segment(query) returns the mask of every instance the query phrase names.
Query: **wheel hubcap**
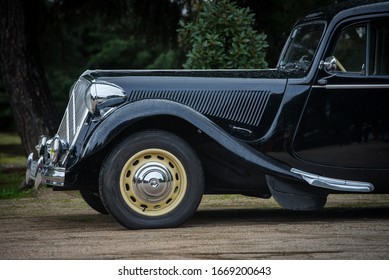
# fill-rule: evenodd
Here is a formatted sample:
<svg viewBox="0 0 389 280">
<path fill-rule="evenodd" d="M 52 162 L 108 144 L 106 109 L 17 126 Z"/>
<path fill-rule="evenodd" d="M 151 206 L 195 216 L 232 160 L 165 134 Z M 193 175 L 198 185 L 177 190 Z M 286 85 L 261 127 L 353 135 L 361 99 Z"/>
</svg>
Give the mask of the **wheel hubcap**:
<svg viewBox="0 0 389 280">
<path fill-rule="evenodd" d="M 139 168 L 133 177 L 133 182 L 134 192 L 145 200 L 156 202 L 161 201 L 168 196 L 171 191 L 173 187 L 173 176 L 170 171 L 163 165 L 159 163 L 155 162 L 146 163 Z"/>
<path fill-rule="evenodd" d="M 172 153 L 159 149 L 146 149 L 132 156 L 125 164 L 121 172 L 120 185 L 121 194 L 128 206 L 140 214 L 148 216 L 159 216 L 168 213 L 174 209 L 182 200 L 186 191 L 187 183 L 186 171 L 180 161 Z"/>
</svg>

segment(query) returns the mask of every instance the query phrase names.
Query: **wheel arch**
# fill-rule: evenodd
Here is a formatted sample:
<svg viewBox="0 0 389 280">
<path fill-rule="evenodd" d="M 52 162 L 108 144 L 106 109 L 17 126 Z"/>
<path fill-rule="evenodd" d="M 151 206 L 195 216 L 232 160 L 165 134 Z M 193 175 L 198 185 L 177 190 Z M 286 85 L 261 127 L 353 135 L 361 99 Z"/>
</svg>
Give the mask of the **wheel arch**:
<svg viewBox="0 0 389 280">
<path fill-rule="evenodd" d="M 192 109 L 184 105 L 175 102 L 164 100 L 143 100 L 128 104 L 118 109 L 105 119 L 93 130 L 84 147 L 81 158 L 85 158 L 99 152 L 116 143 L 125 137 L 141 130 L 157 129 L 167 131 L 176 134 L 190 143 L 198 135 L 202 133 L 202 128 L 206 125 L 212 125 L 211 121 Z M 203 120 L 199 121 L 200 117 Z"/>
</svg>

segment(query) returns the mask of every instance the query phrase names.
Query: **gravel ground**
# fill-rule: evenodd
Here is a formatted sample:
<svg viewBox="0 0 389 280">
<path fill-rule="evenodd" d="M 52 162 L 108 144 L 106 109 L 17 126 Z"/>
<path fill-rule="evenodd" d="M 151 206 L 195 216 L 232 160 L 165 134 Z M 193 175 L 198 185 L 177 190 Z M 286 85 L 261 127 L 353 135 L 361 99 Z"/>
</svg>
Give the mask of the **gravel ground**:
<svg viewBox="0 0 389 280">
<path fill-rule="evenodd" d="M 151 230 L 126 230 L 110 216 L 102 215 L 89 208 L 75 192 L 54 192 L 44 188 L 35 197 L 9 200 L 0 200 L 0 259 L 232 259 L 362 259 L 366 260 L 389 259 L 389 195 L 331 195 L 325 209 L 314 213 L 286 211 L 280 208 L 272 199 L 266 200 L 241 196 L 205 196 L 198 210 L 192 219 L 179 228 Z"/>
</svg>

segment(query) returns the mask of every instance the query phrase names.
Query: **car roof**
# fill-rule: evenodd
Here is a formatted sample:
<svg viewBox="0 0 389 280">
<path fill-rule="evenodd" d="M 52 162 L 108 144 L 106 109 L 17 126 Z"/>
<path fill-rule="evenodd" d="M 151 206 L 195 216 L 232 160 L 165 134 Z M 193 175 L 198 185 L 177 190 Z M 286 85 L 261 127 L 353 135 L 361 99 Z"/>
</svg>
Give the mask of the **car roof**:
<svg viewBox="0 0 389 280">
<path fill-rule="evenodd" d="M 351 0 L 341 2 L 331 5 L 323 7 L 307 15 L 299 20 L 298 23 L 303 23 L 308 21 L 317 20 L 324 20 L 329 21 L 336 17 L 341 17 L 343 18 L 348 16 L 362 14 L 378 12 L 382 12 L 389 11 L 389 0 Z"/>
</svg>

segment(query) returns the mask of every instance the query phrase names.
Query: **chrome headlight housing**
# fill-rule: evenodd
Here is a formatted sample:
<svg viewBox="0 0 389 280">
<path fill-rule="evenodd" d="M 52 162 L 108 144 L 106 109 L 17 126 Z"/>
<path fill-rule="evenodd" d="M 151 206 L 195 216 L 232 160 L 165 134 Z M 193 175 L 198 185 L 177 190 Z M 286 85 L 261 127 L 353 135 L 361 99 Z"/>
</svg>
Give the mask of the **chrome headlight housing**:
<svg viewBox="0 0 389 280">
<path fill-rule="evenodd" d="M 85 103 L 90 113 L 95 114 L 100 113 L 99 110 L 105 107 L 112 107 L 120 104 L 125 101 L 125 94 L 123 89 L 117 85 L 105 82 L 94 82 L 88 89 L 85 94 Z M 106 106 L 104 106 L 104 103 L 107 103 Z M 106 101 L 110 100 L 110 102 Z"/>
</svg>

